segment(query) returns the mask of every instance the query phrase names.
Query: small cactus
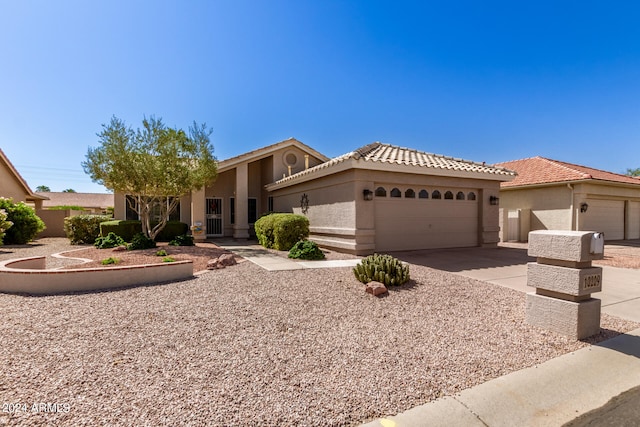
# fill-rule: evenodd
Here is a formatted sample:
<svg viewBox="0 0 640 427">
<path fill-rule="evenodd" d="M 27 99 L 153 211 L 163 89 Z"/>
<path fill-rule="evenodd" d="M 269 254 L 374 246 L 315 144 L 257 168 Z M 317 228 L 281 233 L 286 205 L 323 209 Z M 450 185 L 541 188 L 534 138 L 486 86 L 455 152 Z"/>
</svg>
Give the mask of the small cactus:
<svg viewBox="0 0 640 427">
<path fill-rule="evenodd" d="M 363 258 L 361 262 L 354 267 L 353 271 L 356 278 L 361 282 L 365 284 L 372 281 L 377 281 L 383 283 L 386 287 L 400 285 L 409 280 L 409 267 L 397 259 L 389 255 L 383 255 L 376 254 Z"/>
</svg>

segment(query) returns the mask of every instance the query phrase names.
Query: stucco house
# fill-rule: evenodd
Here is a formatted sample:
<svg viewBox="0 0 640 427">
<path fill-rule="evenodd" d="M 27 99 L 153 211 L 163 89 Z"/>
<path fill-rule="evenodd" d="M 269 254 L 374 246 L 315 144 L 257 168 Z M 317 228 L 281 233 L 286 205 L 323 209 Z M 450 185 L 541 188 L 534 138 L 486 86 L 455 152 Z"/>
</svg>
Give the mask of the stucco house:
<svg viewBox="0 0 640 427">
<path fill-rule="evenodd" d="M 264 212 L 293 212 L 306 215 L 310 222 L 310 238 L 323 246 L 357 254 L 430 248 L 492 246 L 499 242 L 498 203 L 500 183 L 514 178 L 515 174 L 507 169 L 375 142 L 338 157 L 330 159 L 294 138 L 219 162 L 218 178 L 213 185 L 182 199 L 178 219 L 203 228 L 203 232 L 193 234 L 198 239 L 221 236 L 248 237 L 251 224 Z M 125 195 L 116 195 L 115 212 L 117 218 L 134 218 L 135 212 L 126 213 Z"/>
<path fill-rule="evenodd" d="M 64 220 L 66 217 L 84 214 L 108 214 L 108 208 L 112 208 L 114 204 L 114 194 L 90 193 L 64 192 L 37 192 L 36 194 L 48 198 L 42 202 L 42 207 L 36 210 L 37 215 L 46 223 L 46 229 L 37 236 L 40 237 L 65 237 L 66 233 L 64 229 Z M 62 206 L 68 207 L 64 210 L 54 209 Z M 71 207 L 79 207 L 83 209 L 75 210 L 69 208 Z"/>
<path fill-rule="evenodd" d="M 48 198 L 42 204 L 42 209 L 49 209 L 62 206 L 69 206 L 82 207 L 83 213 L 96 214 L 106 214 L 108 208 L 112 208 L 114 204 L 114 195 L 107 193 L 90 193 L 68 192 L 38 192 L 35 194 Z"/>
<path fill-rule="evenodd" d="M 199 239 L 222 237 L 249 238 L 253 223 L 263 214 L 274 211 L 273 201 L 264 186 L 284 176 L 296 173 L 306 168 L 314 166 L 330 159 L 293 137 L 283 141 L 248 152 L 219 162 L 217 171 L 218 175 L 214 184 L 181 199 L 178 211 L 169 219 L 182 221 L 201 229 L 194 232 L 194 238 Z M 121 219 L 138 219 L 137 213 L 126 206 L 126 195 L 116 192 L 114 202 L 114 217 Z"/>
<path fill-rule="evenodd" d="M 33 192 L 2 150 L 0 148 L 0 197 L 8 198 L 12 198 L 14 202 L 24 202 L 35 208 L 41 207 L 43 201 L 48 198 L 37 194 Z"/>
<path fill-rule="evenodd" d="M 500 220 L 502 241 L 527 241 L 529 231 L 545 229 L 578 230 L 605 232 L 605 240 L 640 239 L 640 179 L 597 169 L 541 157 L 533 157 L 525 159 L 499 163 L 497 165 L 517 172 L 518 176 L 510 182 L 502 182 L 500 190 Z"/>
</svg>

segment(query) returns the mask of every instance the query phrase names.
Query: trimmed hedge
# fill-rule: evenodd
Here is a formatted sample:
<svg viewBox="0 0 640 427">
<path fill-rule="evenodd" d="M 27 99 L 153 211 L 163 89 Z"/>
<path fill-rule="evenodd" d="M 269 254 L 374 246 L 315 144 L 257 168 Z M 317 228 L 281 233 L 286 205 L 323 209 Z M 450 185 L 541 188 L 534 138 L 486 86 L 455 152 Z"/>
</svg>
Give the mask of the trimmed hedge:
<svg viewBox="0 0 640 427">
<path fill-rule="evenodd" d="M 309 221 L 305 216 L 296 214 L 284 213 L 275 213 L 264 216 L 257 220 L 254 226 L 255 232 L 260 244 L 264 247 L 287 251 L 291 249 L 298 241 L 306 239 L 309 234 Z"/>
<path fill-rule="evenodd" d="M 106 237 L 109 233 L 113 233 L 127 242 L 131 242 L 133 236 L 141 232 L 142 230 L 140 221 L 136 220 L 109 220 L 100 224 L 100 237 Z"/>
<path fill-rule="evenodd" d="M 106 215 L 76 215 L 78 216 L 66 217 L 64 220 L 64 229 L 67 237 L 70 241 L 71 244 L 93 244 L 100 235 L 100 224 L 113 218 Z"/>
<path fill-rule="evenodd" d="M 142 231 L 141 221 L 137 220 L 112 220 L 100 224 L 100 232 L 101 236 L 106 236 L 110 231 L 121 237 L 126 241 L 130 242 L 136 234 L 141 233 Z M 170 241 L 179 236 L 187 234 L 189 228 L 187 224 L 179 221 L 169 221 L 155 239 L 157 241 Z M 152 222 L 151 227 L 155 226 L 158 222 Z"/>
</svg>

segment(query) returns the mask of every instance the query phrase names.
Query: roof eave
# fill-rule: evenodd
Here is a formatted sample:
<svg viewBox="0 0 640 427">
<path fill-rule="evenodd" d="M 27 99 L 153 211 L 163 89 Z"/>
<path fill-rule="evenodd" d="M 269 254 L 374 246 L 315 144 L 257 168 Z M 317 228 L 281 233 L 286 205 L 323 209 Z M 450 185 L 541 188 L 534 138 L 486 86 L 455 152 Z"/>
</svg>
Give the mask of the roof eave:
<svg viewBox="0 0 640 427">
<path fill-rule="evenodd" d="M 218 173 L 224 172 L 232 169 L 238 165 L 244 163 L 258 160 L 268 156 L 274 152 L 288 146 L 295 146 L 301 150 L 319 159 L 323 162 L 330 160 L 328 157 L 294 138 L 291 138 L 286 140 L 255 150 L 218 162 Z"/>
<path fill-rule="evenodd" d="M 423 175 L 450 177 L 472 179 L 490 180 L 503 182 L 513 180 L 516 175 L 496 174 L 485 172 L 466 171 L 419 166 L 415 166 L 398 163 L 384 163 L 359 159 L 350 158 L 325 168 L 321 168 L 309 173 L 300 172 L 298 176 L 292 176 L 265 186 L 268 191 L 272 191 L 288 187 L 289 186 L 306 182 L 349 169 L 362 169 L 386 172 L 409 173 Z"/>
</svg>

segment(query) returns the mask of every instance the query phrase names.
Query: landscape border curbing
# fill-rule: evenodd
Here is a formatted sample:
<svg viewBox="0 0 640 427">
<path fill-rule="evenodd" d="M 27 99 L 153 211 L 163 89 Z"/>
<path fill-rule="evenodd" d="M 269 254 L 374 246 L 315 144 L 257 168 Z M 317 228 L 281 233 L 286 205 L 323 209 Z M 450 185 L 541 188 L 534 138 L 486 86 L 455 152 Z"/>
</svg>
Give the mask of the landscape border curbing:
<svg viewBox="0 0 640 427">
<path fill-rule="evenodd" d="M 166 263 L 115 267 L 62 269 L 46 269 L 46 256 L 41 256 L 6 260 L 0 262 L 0 292 L 9 293 L 23 293 L 35 295 L 49 295 L 61 293 L 98 290 L 185 280 L 194 276 L 193 267 L 193 262 L 189 260 Z"/>
</svg>

